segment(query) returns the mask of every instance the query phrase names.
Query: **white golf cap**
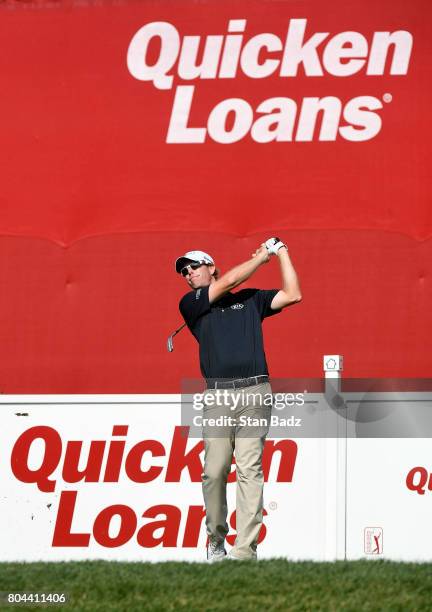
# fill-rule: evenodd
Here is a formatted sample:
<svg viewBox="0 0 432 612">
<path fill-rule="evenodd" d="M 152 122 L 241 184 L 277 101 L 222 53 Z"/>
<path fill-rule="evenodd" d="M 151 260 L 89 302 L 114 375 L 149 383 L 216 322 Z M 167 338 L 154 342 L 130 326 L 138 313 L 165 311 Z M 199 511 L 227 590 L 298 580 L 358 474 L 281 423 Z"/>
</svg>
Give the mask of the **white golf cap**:
<svg viewBox="0 0 432 612">
<path fill-rule="evenodd" d="M 214 261 L 212 257 L 208 254 L 202 251 L 198 250 L 186 252 L 183 256 L 176 259 L 175 265 L 176 273 L 180 273 L 181 269 L 189 263 L 194 262 L 199 262 L 205 264 L 210 264 L 214 265 Z"/>
</svg>

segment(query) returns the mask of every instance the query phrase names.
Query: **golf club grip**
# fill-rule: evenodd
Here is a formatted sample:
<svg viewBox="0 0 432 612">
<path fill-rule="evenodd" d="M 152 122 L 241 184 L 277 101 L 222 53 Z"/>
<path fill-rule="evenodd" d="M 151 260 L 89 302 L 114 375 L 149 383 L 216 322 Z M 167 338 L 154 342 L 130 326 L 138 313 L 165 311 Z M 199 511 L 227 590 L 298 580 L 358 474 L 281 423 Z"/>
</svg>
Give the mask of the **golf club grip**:
<svg viewBox="0 0 432 612">
<path fill-rule="evenodd" d="M 183 323 L 173 334 L 173 336 L 180 332 L 186 325 L 186 323 Z"/>
</svg>

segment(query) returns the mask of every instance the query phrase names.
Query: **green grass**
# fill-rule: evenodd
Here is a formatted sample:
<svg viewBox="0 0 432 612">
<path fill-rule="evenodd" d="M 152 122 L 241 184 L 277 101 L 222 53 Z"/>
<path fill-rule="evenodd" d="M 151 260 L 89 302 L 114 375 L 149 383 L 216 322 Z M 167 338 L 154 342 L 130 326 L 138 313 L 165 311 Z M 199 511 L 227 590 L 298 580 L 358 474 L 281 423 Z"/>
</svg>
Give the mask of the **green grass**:
<svg viewBox="0 0 432 612">
<path fill-rule="evenodd" d="M 172 610 L 205 611 L 221 610 L 234 611 L 349 611 L 353 612 L 386 610 L 397 612 L 432 610 L 432 564 L 397 563 L 379 560 L 328 563 L 296 562 L 277 559 L 255 562 L 226 561 L 210 565 L 203 563 L 128 563 L 97 561 L 58 563 L 0 563 L 0 591 L 67 592 L 70 598 L 69 603 L 60 607 L 50 607 L 53 611 L 59 609 L 78 611 L 168 611 Z M 39 610 L 48 608 L 27 605 L 28 610 Z M 2 604 L 0 610 L 18 609 Z"/>
</svg>

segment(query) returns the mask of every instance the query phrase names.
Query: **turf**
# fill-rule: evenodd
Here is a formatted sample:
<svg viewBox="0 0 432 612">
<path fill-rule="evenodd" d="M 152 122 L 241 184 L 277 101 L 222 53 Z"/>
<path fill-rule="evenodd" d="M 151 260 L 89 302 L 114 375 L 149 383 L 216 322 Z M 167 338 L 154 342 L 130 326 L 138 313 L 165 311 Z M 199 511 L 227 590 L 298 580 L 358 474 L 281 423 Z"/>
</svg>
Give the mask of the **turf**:
<svg viewBox="0 0 432 612">
<path fill-rule="evenodd" d="M 68 603 L 58 607 L 24 606 L 32 610 L 115 611 L 166 611 L 173 610 L 204 611 L 222 610 L 269 611 L 378 611 L 420 611 L 432 609 L 432 564 L 397 563 L 380 560 L 326 563 L 300 562 L 295 563 L 280 559 L 255 562 L 225 561 L 211 565 L 203 563 L 128 563 L 97 561 L 58 563 L 0 563 L 0 591 L 66 592 L 70 598 Z M 18 608 L 1 604 L 0 609 L 10 611 Z"/>
</svg>

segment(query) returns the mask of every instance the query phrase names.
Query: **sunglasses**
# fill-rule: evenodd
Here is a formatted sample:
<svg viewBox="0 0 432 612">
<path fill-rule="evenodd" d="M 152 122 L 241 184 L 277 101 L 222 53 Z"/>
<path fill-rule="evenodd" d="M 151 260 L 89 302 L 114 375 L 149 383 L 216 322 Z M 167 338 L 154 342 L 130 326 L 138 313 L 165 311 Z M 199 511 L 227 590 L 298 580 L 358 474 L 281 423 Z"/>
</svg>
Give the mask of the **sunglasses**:
<svg viewBox="0 0 432 612">
<path fill-rule="evenodd" d="M 189 268 L 192 270 L 196 270 L 203 265 L 204 265 L 204 262 L 193 262 L 183 267 L 180 271 L 181 275 L 184 277 L 186 277 L 189 272 Z"/>
</svg>

